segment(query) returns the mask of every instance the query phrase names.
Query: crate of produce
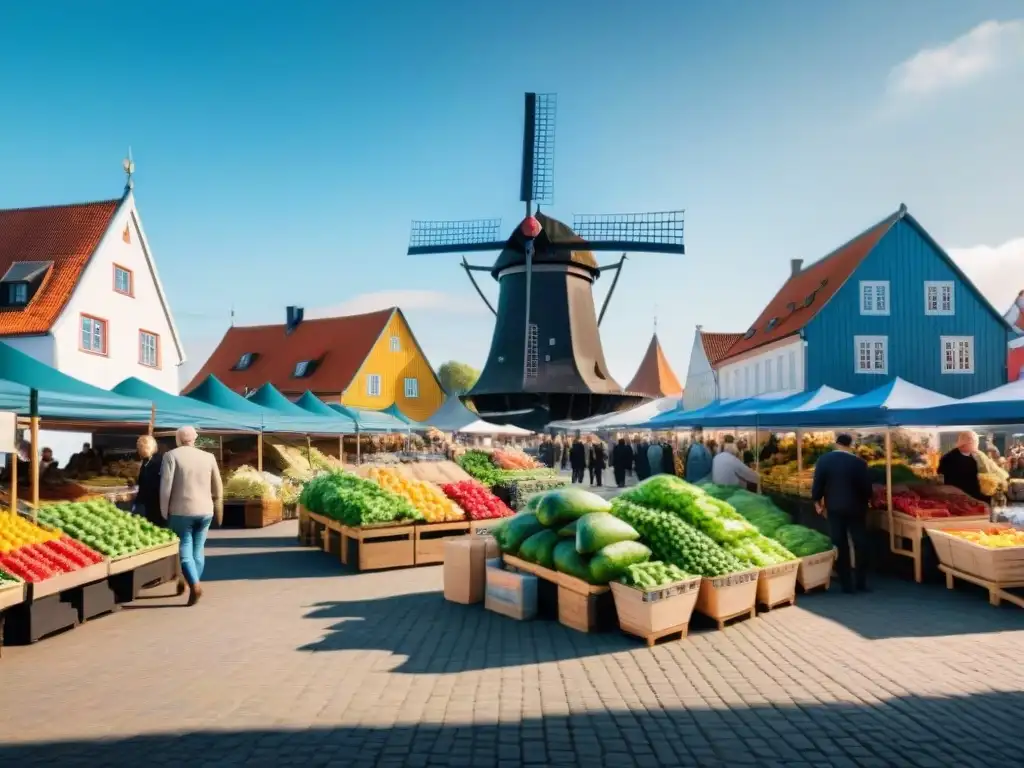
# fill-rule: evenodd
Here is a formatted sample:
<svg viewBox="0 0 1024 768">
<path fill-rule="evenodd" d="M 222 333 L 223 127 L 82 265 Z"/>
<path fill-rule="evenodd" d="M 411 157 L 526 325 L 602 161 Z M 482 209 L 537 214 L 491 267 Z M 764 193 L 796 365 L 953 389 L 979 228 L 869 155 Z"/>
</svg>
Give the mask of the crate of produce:
<svg viewBox="0 0 1024 768">
<path fill-rule="evenodd" d="M 761 569 L 754 568 L 747 570 L 721 576 L 702 579 L 695 610 L 700 613 L 716 621 L 719 629 L 724 629 L 726 622 L 736 618 L 749 617 L 753 618 L 756 614 L 755 605 L 757 597 L 757 585 Z"/>
<path fill-rule="evenodd" d="M 9 574 L 4 573 L 0 573 L 0 612 L 12 606 L 17 605 L 25 601 L 26 590 L 25 583 L 19 578 Z"/>
<path fill-rule="evenodd" d="M 224 499 L 223 527 L 232 528 L 256 529 L 266 527 L 282 521 L 282 502 L 278 499 L 273 498 L 251 499 L 230 499 Z"/>
<path fill-rule="evenodd" d="M 615 609 L 610 587 L 603 585 L 594 585 L 582 580 L 506 554 L 503 558 L 505 565 L 512 570 L 533 575 L 557 587 L 557 610 L 560 623 L 581 632 L 591 632 L 609 629 L 615 626 Z"/>
<path fill-rule="evenodd" d="M 179 552 L 179 544 L 176 540 L 150 546 L 144 549 L 110 559 L 109 572 L 112 576 L 134 570 L 154 562 L 168 558 L 177 557 Z"/>
<path fill-rule="evenodd" d="M 800 561 L 795 560 L 782 564 L 761 568 L 757 582 L 756 597 L 757 604 L 764 606 L 769 610 L 778 606 L 795 604 L 796 594 L 796 586 Z"/>
<path fill-rule="evenodd" d="M 686 637 L 690 620 L 698 597 L 702 577 L 695 576 L 685 580 L 651 590 L 644 590 L 616 582 L 610 584 L 620 628 L 627 633 L 644 639 L 648 646 L 652 646 L 661 638 L 677 634 L 682 638 Z"/>
<path fill-rule="evenodd" d="M 974 576 L 994 584 L 1013 585 L 1024 582 L 1024 533 L 1015 532 L 1014 528 L 1006 524 L 987 523 L 976 528 L 941 529 L 929 527 L 928 534 L 932 541 L 940 563 L 962 573 Z M 998 546 L 985 546 L 985 541 L 995 541 L 996 537 L 1009 537 L 1020 540 L 1020 544 L 1011 545 L 1000 540 Z"/>
<path fill-rule="evenodd" d="M 421 523 L 414 526 L 415 556 L 415 565 L 422 565 L 443 563 L 445 543 L 450 539 L 464 536 L 469 533 L 470 527 L 469 522 L 449 522 L 447 523 Z"/>
<path fill-rule="evenodd" d="M 462 509 L 469 522 L 471 533 L 475 535 L 490 535 L 494 528 L 498 526 L 503 519 L 513 515 L 514 511 L 479 481 L 469 479 L 454 483 L 448 483 L 441 486 L 445 494 Z"/>
<path fill-rule="evenodd" d="M 835 560 L 837 556 L 837 550 L 833 550 L 800 558 L 797 574 L 797 582 L 805 592 L 821 587 L 828 591 Z"/>
<path fill-rule="evenodd" d="M 378 526 L 342 527 L 341 558 L 343 564 L 354 566 L 359 572 L 397 568 L 412 567 L 415 563 L 415 526 L 411 524 L 391 524 Z"/>
</svg>

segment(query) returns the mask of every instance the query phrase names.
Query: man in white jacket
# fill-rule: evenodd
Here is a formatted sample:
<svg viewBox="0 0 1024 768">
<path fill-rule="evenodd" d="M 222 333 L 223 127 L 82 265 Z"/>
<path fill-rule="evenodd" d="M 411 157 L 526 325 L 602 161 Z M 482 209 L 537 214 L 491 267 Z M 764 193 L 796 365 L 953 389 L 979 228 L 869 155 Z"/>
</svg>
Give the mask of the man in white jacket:
<svg viewBox="0 0 1024 768">
<path fill-rule="evenodd" d="M 746 488 L 747 483 L 756 485 L 759 479 L 758 473 L 743 463 L 738 456 L 738 449 L 731 436 L 725 439 L 722 451 L 717 454 L 712 461 L 712 482 L 719 485 L 728 485 Z"/>
</svg>

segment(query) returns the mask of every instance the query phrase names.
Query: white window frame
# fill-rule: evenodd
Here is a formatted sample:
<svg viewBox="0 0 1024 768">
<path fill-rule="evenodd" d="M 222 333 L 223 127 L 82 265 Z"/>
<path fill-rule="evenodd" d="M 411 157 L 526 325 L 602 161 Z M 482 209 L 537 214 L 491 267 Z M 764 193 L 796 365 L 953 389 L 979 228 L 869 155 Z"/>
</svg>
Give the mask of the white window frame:
<svg viewBox="0 0 1024 768">
<path fill-rule="evenodd" d="M 924 285 L 925 315 L 930 316 L 950 316 L 955 315 L 955 283 L 951 281 L 925 281 Z"/>
<path fill-rule="evenodd" d="M 381 376 L 378 374 L 367 374 L 367 396 L 372 397 L 381 397 Z"/>
<path fill-rule="evenodd" d="M 159 335 L 149 331 L 143 330 L 139 330 L 139 345 L 140 353 L 139 362 L 141 366 L 152 368 L 160 368 Z M 147 360 L 147 339 L 152 340 L 152 362 Z"/>
<path fill-rule="evenodd" d="M 7 285 L 9 303 L 13 306 L 23 306 L 28 304 L 28 284 L 24 282 L 16 282 Z"/>
<path fill-rule="evenodd" d="M 400 337 L 396 335 L 392 335 L 390 338 L 390 351 L 394 353 L 401 351 L 401 346 Z"/>
<path fill-rule="evenodd" d="M 239 371 L 246 370 L 252 365 L 253 353 L 247 352 L 242 354 L 236 363 L 234 369 Z"/>
<path fill-rule="evenodd" d="M 888 375 L 888 336 L 854 336 L 854 369 L 856 374 L 875 375 Z M 863 345 L 867 345 L 869 355 L 867 368 L 862 366 L 861 353 Z M 881 344 L 882 366 L 877 368 L 876 354 L 878 350 L 876 344 Z"/>
<path fill-rule="evenodd" d="M 957 375 L 969 375 L 975 373 L 975 336 L 940 336 L 940 369 L 942 374 Z M 947 348 L 948 348 L 952 357 L 947 358 Z M 966 359 L 961 353 L 966 349 Z M 966 346 L 962 348 L 957 347 L 962 344 Z"/>
<path fill-rule="evenodd" d="M 414 399 L 418 398 L 418 379 L 414 377 L 406 377 L 404 380 L 404 395 L 406 399 Z"/>
<path fill-rule="evenodd" d="M 859 299 L 860 315 L 877 316 L 886 316 L 890 315 L 891 302 L 889 281 L 863 281 L 859 282 Z M 882 299 L 883 309 L 878 308 L 880 296 Z"/>
<path fill-rule="evenodd" d="M 82 351 L 105 356 L 108 354 L 108 321 L 90 315 L 82 314 L 80 317 L 79 346 Z"/>
<path fill-rule="evenodd" d="M 304 378 L 308 372 L 311 361 L 307 360 L 303 360 L 296 364 L 293 370 L 293 378 Z"/>
</svg>

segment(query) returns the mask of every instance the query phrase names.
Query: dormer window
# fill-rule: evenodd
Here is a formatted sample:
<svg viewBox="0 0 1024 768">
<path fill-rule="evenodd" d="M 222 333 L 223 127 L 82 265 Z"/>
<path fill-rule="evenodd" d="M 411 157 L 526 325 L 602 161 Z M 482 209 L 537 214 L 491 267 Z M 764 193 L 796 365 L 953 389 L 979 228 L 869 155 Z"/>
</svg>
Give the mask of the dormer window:
<svg viewBox="0 0 1024 768">
<path fill-rule="evenodd" d="M 247 370 L 253 363 L 257 355 L 256 353 L 247 352 L 242 354 L 238 361 L 234 366 L 234 370 L 239 371 Z"/>
<path fill-rule="evenodd" d="M 770 331 L 774 329 L 778 324 L 778 317 L 772 317 L 767 324 L 766 331 Z"/>
<path fill-rule="evenodd" d="M 41 285 L 53 262 L 14 262 L 0 280 L 0 306 L 8 308 L 20 308 L 28 305 Z"/>
<path fill-rule="evenodd" d="M 298 378 L 306 377 L 310 371 L 312 361 L 300 361 L 295 366 L 293 372 L 293 377 Z"/>
<path fill-rule="evenodd" d="M 756 332 L 756 328 L 751 328 L 744 334 L 743 339 L 748 340 L 754 336 Z"/>
</svg>

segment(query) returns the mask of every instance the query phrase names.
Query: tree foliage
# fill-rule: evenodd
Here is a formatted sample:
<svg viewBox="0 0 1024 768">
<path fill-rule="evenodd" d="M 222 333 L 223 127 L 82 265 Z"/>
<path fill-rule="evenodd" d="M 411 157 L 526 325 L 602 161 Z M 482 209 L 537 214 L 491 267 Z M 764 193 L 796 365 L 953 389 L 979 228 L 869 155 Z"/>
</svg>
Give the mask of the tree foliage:
<svg viewBox="0 0 1024 768">
<path fill-rule="evenodd" d="M 476 382 L 480 374 L 478 370 L 465 363 L 454 361 L 449 361 L 442 364 L 437 371 L 442 386 L 449 395 L 458 395 L 467 393 Z"/>
</svg>

